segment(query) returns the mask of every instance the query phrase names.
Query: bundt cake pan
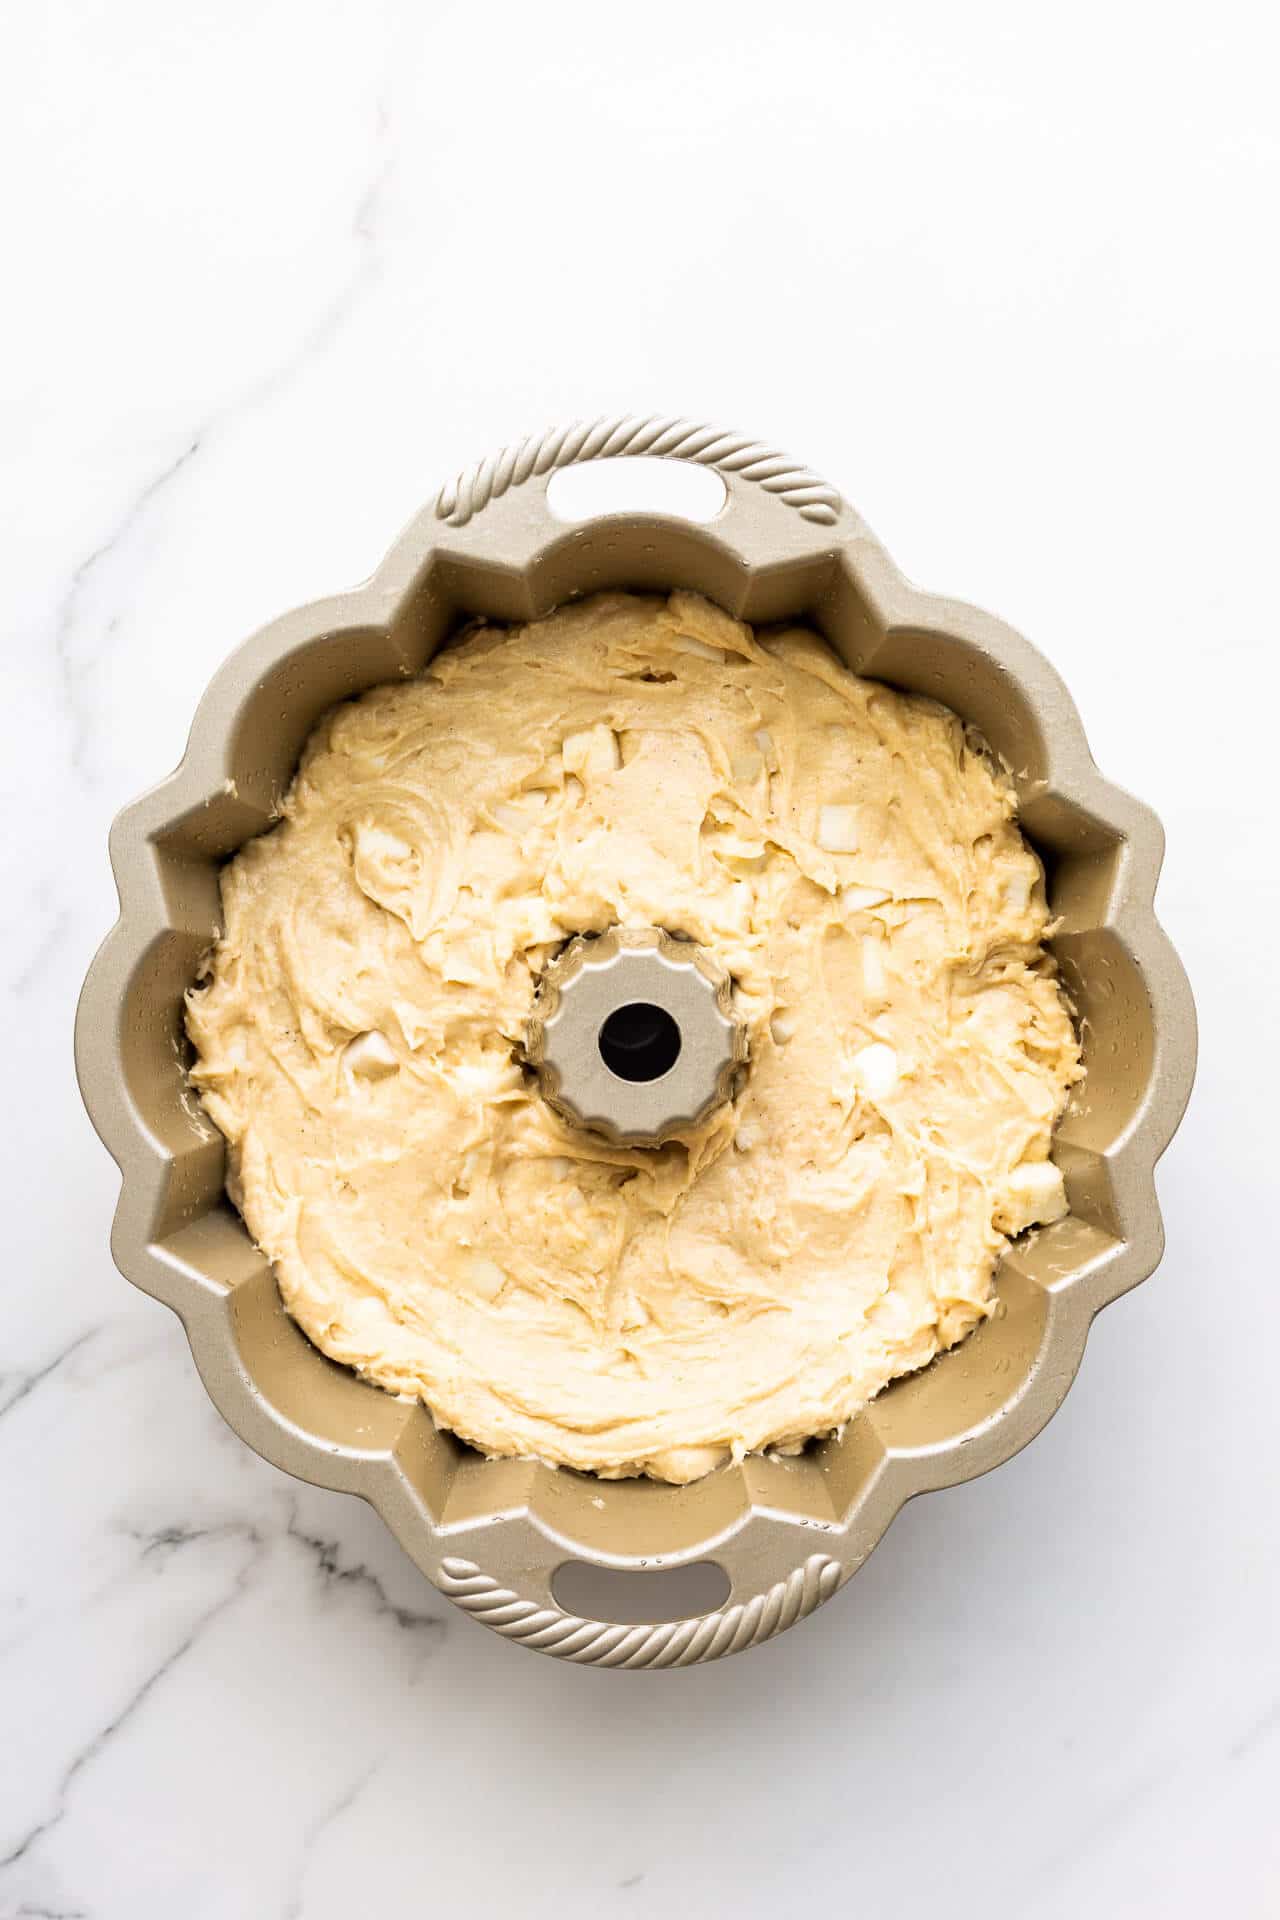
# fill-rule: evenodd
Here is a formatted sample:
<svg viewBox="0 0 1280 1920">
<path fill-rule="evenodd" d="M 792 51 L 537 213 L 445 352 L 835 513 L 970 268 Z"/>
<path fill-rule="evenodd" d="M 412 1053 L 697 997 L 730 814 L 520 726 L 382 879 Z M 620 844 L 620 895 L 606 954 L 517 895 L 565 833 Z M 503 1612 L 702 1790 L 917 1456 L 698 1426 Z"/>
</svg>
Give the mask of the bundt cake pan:
<svg viewBox="0 0 1280 1920">
<path fill-rule="evenodd" d="M 369 1499 L 428 1578 L 477 1620 L 519 1643 L 581 1663 L 630 1669 L 684 1666 L 758 1644 L 808 1614 L 856 1572 L 908 1497 L 977 1476 L 1008 1458 L 1042 1428 L 1068 1391 L 1094 1313 L 1153 1271 L 1163 1245 L 1152 1170 L 1185 1108 L 1195 1064 L 1195 1014 L 1185 974 L 1152 912 L 1163 834 L 1151 812 L 1099 776 L 1064 684 L 1026 640 L 986 613 L 911 588 L 862 521 L 827 484 L 766 447 L 684 421 L 621 419 L 557 432 L 512 446 L 461 477 L 418 516 L 367 586 L 287 614 L 240 647 L 201 700 L 182 766 L 115 821 L 110 844 L 122 911 L 84 983 L 76 1034 L 78 1076 L 92 1120 L 123 1174 L 111 1246 L 124 1275 L 180 1314 L 206 1388 L 229 1424 L 259 1453 L 296 1476 Z M 241 844 L 270 827 L 309 730 L 331 704 L 423 668 L 446 635 L 473 615 L 524 622 L 598 588 L 695 589 L 746 621 L 810 621 L 854 671 L 942 701 L 979 728 L 1015 776 L 1023 826 L 1045 861 L 1061 973 L 1079 1016 L 1087 1069 L 1055 1136 L 1071 1215 L 1012 1244 L 997 1273 L 999 1311 L 963 1344 L 887 1390 L 842 1431 L 793 1458 L 753 1457 L 687 1486 L 603 1481 L 529 1460 L 488 1461 L 436 1427 L 424 1407 L 393 1398 L 325 1358 L 286 1315 L 271 1270 L 223 1194 L 223 1143 L 188 1087 L 182 1002 L 219 923 L 218 868 Z M 553 471 L 589 459 L 643 454 L 698 462 L 723 476 L 726 504 L 706 525 L 662 514 L 619 513 L 572 525 L 555 518 L 545 496 Z M 582 1564 L 632 1572 L 714 1563 L 722 1604 L 673 1620 L 659 1598 L 604 1620 L 562 1606 Z"/>
</svg>

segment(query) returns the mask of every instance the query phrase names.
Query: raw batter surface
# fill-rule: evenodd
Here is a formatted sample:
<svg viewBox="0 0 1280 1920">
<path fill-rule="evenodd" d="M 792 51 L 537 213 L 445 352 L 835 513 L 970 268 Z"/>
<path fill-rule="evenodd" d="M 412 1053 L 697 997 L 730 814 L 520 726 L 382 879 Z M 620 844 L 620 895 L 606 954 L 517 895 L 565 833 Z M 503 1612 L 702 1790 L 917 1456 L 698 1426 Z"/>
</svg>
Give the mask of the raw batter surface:
<svg viewBox="0 0 1280 1920">
<path fill-rule="evenodd" d="M 1052 1127 L 1081 1068 L 1073 1029 L 1043 944 L 1048 919 L 1040 865 L 1015 826 L 1013 789 L 954 714 L 850 675 L 810 631 L 757 634 L 690 593 L 669 598 L 602 594 L 516 631 L 483 628 L 438 656 L 420 680 L 379 688 L 327 716 L 312 736 L 277 827 L 240 851 L 223 873 L 224 930 L 187 1008 L 196 1087 L 229 1144 L 229 1192 L 276 1271 L 286 1306 L 323 1351 L 391 1391 L 422 1398 L 439 1422 L 488 1453 L 531 1455 L 583 1469 L 688 1481 L 729 1457 L 833 1430 L 895 1376 L 920 1367 L 991 1312 L 993 1268 L 1010 1235 L 1066 1212 L 1061 1177 L 1048 1158 Z M 751 1048 L 743 1095 L 695 1133 L 656 1150 L 613 1148 L 558 1121 L 517 1058 L 539 973 L 569 935 L 616 924 L 664 926 L 703 944 L 733 977 Z"/>
</svg>

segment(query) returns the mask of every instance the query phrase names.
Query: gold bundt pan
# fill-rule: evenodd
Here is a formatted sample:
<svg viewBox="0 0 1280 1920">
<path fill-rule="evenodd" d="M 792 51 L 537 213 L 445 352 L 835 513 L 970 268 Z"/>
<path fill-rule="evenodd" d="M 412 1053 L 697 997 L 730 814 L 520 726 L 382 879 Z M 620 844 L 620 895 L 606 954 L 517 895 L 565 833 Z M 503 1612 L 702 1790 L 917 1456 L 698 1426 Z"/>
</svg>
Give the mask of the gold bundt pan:
<svg viewBox="0 0 1280 1920">
<path fill-rule="evenodd" d="M 518 1642 L 579 1662 L 632 1669 L 686 1665 L 756 1644 L 806 1615 L 857 1570 L 908 1497 L 985 1473 L 1035 1436 L 1061 1402 L 1079 1363 L 1093 1314 L 1153 1271 L 1163 1247 L 1152 1173 L 1189 1097 L 1195 1057 L 1195 1015 L 1184 971 L 1152 912 L 1163 837 L 1154 815 L 1097 773 L 1069 694 L 1049 664 L 1011 628 L 969 606 L 916 592 L 833 489 L 768 447 L 681 420 L 604 421 L 523 441 L 465 474 L 417 517 L 367 586 L 282 616 L 232 655 L 201 701 L 180 769 L 116 819 L 110 842 L 122 911 L 85 980 L 76 1030 L 77 1065 L 86 1105 L 123 1178 L 111 1246 L 124 1275 L 181 1315 L 205 1386 L 228 1422 L 259 1453 L 300 1478 L 360 1495 L 374 1504 L 425 1575 L 479 1620 Z M 605 588 L 695 589 L 746 621 L 804 620 L 820 630 L 852 670 L 942 701 L 976 726 L 1015 775 L 1022 825 L 1045 861 L 1058 964 L 1080 1018 L 1087 1072 L 1058 1128 L 1054 1154 L 1066 1177 L 1070 1216 L 1013 1244 L 996 1276 L 1002 1310 L 961 1346 L 888 1389 L 842 1431 L 793 1459 L 753 1457 L 687 1486 L 605 1481 L 525 1460 L 488 1461 L 436 1427 L 425 1408 L 395 1399 L 324 1358 L 286 1315 L 270 1268 L 223 1195 L 223 1144 L 187 1086 L 182 1004 L 218 921 L 218 868 L 244 842 L 269 828 L 311 727 L 333 703 L 424 667 L 442 640 L 470 617 L 530 621 L 571 597 Z M 695 461 L 723 475 L 727 503 L 707 525 L 659 514 L 617 513 L 571 526 L 553 517 L 545 492 L 555 470 L 584 460 L 639 454 Z M 574 1564 L 644 1573 L 657 1594 L 638 1623 L 587 1617 L 560 1604 Z M 709 1561 L 721 1568 L 722 1605 L 672 1620 L 653 1570 Z"/>
</svg>

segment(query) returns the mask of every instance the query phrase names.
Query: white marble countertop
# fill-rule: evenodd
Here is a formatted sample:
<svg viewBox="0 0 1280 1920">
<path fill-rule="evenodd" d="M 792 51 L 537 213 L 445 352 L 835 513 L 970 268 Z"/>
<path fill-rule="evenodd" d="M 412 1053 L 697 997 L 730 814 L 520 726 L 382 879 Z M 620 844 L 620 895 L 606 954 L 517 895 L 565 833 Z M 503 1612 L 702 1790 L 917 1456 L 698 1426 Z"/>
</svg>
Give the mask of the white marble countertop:
<svg viewBox="0 0 1280 1920">
<path fill-rule="evenodd" d="M 1276 445 L 1280 437 L 1280 285 L 1271 231 L 1280 169 L 1272 86 L 1280 37 L 1258 6 L 1024 8 L 683 6 L 423 9 L 411 0 L 231 0 L 217 8 L 56 0 L 6 17 L 0 122 L 10 283 L 0 312 L 6 705 L 4 880 L 9 1229 L 0 1331 L 0 1920 L 259 1920 L 421 1910 L 586 1920 L 821 1912 L 1065 1920 L 1084 1914 L 1259 1917 L 1280 1910 L 1278 1608 L 1275 1173 L 1277 863 L 1267 850 L 1277 758 Z M 1025 1453 L 985 1481 L 915 1503 L 846 1592 L 807 1624 L 748 1656 L 678 1675 L 623 1678 L 536 1659 L 453 1614 L 359 1503 L 295 1484 L 248 1452 L 207 1404 L 176 1320 L 116 1276 L 106 1246 L 117 1176 L 80 1110 L 70 1063 L 70 1016 L 88 958 L 114 914 L 104 835 L 116 808 L 177 760 L 196 696 L 228 648 L 271 614 L 360 577 L 439 479 L 512 434 L 582 414 L 680 408 L 780 439 L 846 491 L 921 583 L 986 603 L 1031 634 L 1067 677 L 1103 768 L 1156 805 L 1170 836 L 1160 909 L 1190 968 L 1203 1022 L 1199 1088 L 1160 1178 L 1170 1246 L 1159 1276 L 1102 1317 L 1065 1410 Z"/>
</svg>

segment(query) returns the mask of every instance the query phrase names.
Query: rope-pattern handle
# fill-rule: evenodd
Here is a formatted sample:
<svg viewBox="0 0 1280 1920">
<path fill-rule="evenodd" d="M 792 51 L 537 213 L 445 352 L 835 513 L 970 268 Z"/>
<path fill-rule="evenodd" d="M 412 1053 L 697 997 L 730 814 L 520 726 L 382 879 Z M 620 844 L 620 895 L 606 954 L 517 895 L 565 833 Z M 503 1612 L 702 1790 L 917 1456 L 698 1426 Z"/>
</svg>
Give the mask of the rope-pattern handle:
<svg viewBox="0 0 1280 1920">
<path fill-rule="evenodd" d="M 590 1620 L 522 1598 L 469 1560 L 449 1557 L 442 1562 L 438 1583 L 446 1595 L 480 1622 L 524 1645 L 581 1664 L 630 1669 L 682 1667 L 741 1651 L 785 1630 L 832 1595 L 840 1581 L 840 1564 L 823 1554 L 814 1554 L 765 1592 L 745 1601 L 695 1618 L 644 1625 L 623 1625 Z"/>
<path fill-rule="evenodd" d="M 471 467 L 441 489 L 435 504 L 435 516 L 452 526 L 463 527 L 488 504 L 535 475 L 594 459 L 645 455 L 691 461 L 749 480 L 775 495 L 807 521 L 826 526 L 836 523 L 842 503 L 837 491 L 783 453 L 743 436 L 676 417 L 617 416 L 548 431 L 508 446 Z"/>
</svg>

